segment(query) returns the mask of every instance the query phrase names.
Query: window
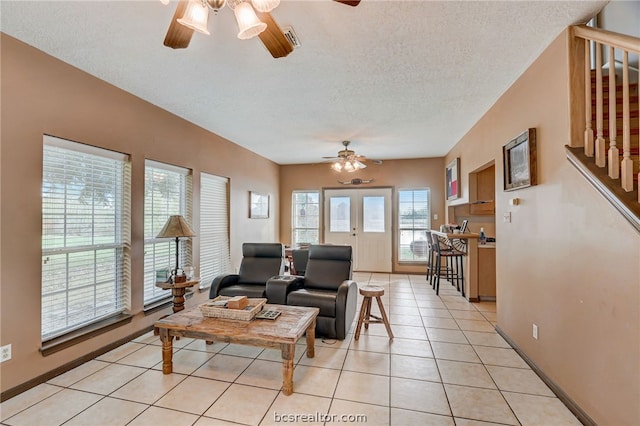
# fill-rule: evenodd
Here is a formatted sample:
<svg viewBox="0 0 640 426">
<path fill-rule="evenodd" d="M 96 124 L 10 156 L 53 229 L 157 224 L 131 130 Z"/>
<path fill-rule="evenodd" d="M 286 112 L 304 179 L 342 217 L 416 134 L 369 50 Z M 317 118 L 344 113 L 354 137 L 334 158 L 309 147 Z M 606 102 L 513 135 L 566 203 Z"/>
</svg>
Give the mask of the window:
<svg viewBox="0 0 640 426">
<path fill-rule="evenodd" d="M 320 210 L 319 199 L 319 191 L 294 191 L 292 195 L 292 246 L 296 247 L 302 244 L 319 244 L 319 214 Z"/>
<path fill-rule="evenodd" d="M 228 179 L 201 172 L 200 195 L 200 227 L 199 231 L 200 251 L 200 288 L 205 288 L 210 286 L 214 278 L 219 274 L 232 272 L 230 257 L 229 220 Z"/>
<path fill-rule="evenodd" d="M 398 222 L 398 245 L 399 261 L 426 261 L 427 250 L 426 231 L 430 229 L 430 189 L 407 189 L 398 191 Z"/>
<path fill-rule="evenodd" d="M 188 169 L 148 160 L 145 164 L 145 185 L 144 230 L 145 248 L 144 257 L 144 304 L 147 305 L 172 296 L 169 292 L 155 286 L 156 278 L 156 271 L 175 268 L 175 253 L 176 247 L 175 240 L 157 239 L 156 235 L 160 232 L 170 215 L 180 214 L 191 224 L 191 212 L 192 192 L 191 177 Z M 191 266 L 191 239 L 181 239 L 179 243 L 179 267 Z"/>
<path fill-rule="evenodd" d="M 42 340 L 47 341 L 61 335 L 123 312 L 128 306 L 130 260 L 129 255 L 130 235 L 130 166 L 126 155 L 44 135 L 43 142 L 42 222 Z"/>
</svg>

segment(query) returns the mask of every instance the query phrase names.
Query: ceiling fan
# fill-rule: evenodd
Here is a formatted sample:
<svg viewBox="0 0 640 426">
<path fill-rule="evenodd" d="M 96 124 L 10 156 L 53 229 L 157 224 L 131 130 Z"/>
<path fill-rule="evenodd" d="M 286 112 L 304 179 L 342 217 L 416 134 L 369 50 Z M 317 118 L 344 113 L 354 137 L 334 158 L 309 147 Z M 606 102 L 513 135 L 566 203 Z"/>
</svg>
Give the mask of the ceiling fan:
<svg viewBox="0 0 640 426">
<path fill-rule="evenodd" d="M 353 150 L 349 149 L 350 141 L 343 141 L 342 144 L 345 148 L 338 152 L 337 156 L 333 157 L 322 157 L 333 163 L 331 166 L 333 170 L 340 172 L 344 171 L 349 172 L 353 172 L 368 167 L 363 163 L 367 160 L 379 165 L 383 162 L 379 160 L 368 159 L 364 156 L 357 154 Z"/>
<path fill-rule="evenodd" d="M 187 48 L 195 31 L 210 35 L 207 27 L 209 14 L 209 10 L 213 10 L 215 14 L 226 5 L 233 10 L 239 27 L 238 39 L 247 39 L 258 36 L 267 49 L 274 58 L 286 57 L 293 49 L 292 44 L 275 21 L 269 12 L 279 5 L 280 0 L 179 0 L 177 7 L 164 40 L 164 45 L 174 49 Z M 333 0 L 340 3 L 356 7 L 361 0 Z M 168 4 L 169 0 L 161 0 L 164 4 Z"/>
</svg>

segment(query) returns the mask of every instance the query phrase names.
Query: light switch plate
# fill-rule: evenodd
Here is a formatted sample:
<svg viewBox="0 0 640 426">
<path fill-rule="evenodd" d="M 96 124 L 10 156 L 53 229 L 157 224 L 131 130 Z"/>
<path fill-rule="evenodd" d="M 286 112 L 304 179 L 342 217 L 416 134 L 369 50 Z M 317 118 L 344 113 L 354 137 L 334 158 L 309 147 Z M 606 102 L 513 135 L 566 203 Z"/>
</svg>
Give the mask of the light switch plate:
<svg viewBox="0 0 640 426">
<path fill-rule="evenodd" d="M 505 212 L 503 215 L 503 222 L 506 223 L 511 223 L 511 212 Z"/>
</svg>

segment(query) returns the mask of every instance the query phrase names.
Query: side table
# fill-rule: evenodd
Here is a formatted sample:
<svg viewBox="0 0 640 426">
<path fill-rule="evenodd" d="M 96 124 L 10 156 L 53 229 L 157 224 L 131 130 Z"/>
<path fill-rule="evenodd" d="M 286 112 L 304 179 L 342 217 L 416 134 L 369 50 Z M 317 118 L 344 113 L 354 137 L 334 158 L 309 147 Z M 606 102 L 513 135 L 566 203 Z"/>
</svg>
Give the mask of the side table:
<svg viewBox="0 0 640 426">
<path fill-rule="evenodd" d="M 184 306 L 186 289 L 198 284 L 200 280 L 193 280 L 180 283 L 156 283 L 157 287 L 167 290 L 171 290 L 173 298 L 173 312 L 175 313 L 183 310 Z"/>
<path fill-rule="evenodd" d="M 193 280 L 179 283 L 163 283 L 157 282 L 155 286 L 167 290 L 171 290 L 173 298 L 173 313 L 176 313 L 180 311 L 184 310 L 184 304 L 185 300 L 184 296 L 187 289 L 199 283 L 199 280 Z M 159 335 L 159 329 L 154 326 L 154 335 Z M 158 319 L 164 318 L 169 315 L 166 315 Z"/>
</svg>

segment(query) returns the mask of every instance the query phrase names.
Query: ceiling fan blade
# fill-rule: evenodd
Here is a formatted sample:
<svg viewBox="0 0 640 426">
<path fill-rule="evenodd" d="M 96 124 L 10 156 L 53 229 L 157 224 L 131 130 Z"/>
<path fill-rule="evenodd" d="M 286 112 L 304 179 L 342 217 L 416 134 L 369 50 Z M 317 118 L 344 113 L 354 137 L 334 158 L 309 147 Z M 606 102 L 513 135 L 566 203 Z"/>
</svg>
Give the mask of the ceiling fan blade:
<svg viewBox="0 0 640 426">
<path fill-rule="evenodd" d="M 164 40 L 164 45 L 171 48 L 176 49 L 187 48 L 194 32 L 195 31 L 178 23 L 177 20 L 183 16 L 188 4 L 188 0 L 180 0 L 177 7 Z"/>
<path fill-rule="evenodd" d="M 284 35 L 281 29 L 273 18 L 270 13 L 267 12 L 263 13 L 257 12 L 258 18 L 268 26 L 263 32 L 259 34 L 259 37 L 267 49 L 274 58 L 286 57 L 290 53 L 293 51 L 293 47 L 289 41 Z"/>
<path fill-rule="evenodd" d="M 360 2 L 360 0 L 334 0 L 337 2 L 354 7 L 358 5 Z"/>
</svg>

